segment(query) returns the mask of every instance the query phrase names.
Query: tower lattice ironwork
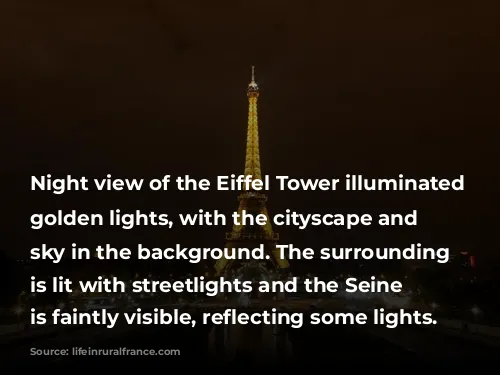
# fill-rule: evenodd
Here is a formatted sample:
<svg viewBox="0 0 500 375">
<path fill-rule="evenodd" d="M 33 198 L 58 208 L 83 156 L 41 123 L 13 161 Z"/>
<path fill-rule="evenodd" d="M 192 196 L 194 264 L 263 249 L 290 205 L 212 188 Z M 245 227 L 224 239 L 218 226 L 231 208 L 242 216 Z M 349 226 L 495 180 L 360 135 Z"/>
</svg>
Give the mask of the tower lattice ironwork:
<svg viewBox="0 0 500 375">
<path fill-rule="evenodd" d="M 257 225 L 252 226 L 246 225 L 233 225 L 232 231 L 226 234 L 226 248 L 231 249 L 246 247 L 246 248 L 253 248 L 263 245 L 267 256 L 269 257 L 269 262 L 276 270 L 281 271 L 289 268 L 288 260 L 280 258 L 280 253 L 276 246 L 279 239 L 278 233 L 273 232 L 272 226 L 267 209 L 267 196 L 260 192 L 249 190 L 245 190 L 238 196 L 239 204 L 238 212 L 241 216 L 242 210 L 252 215 L 263 214 L 267 217 L 266 224 L 261 226 Z M 251 179 L 262 179 L 259 148 L 258 117 L 257 105 L 259 94 L 259 88 L 255 80 L 255 70 L 252 66 L 252 78 L 247 89 L 248 104 L 249 102 L 245 166 L 245 176 L 252 176 Z M 216 272 L 219 276 L 225 273 L 233 267 L 235 260 L 223 258 L 217 261 L 215 266 Z"/>
</svg>

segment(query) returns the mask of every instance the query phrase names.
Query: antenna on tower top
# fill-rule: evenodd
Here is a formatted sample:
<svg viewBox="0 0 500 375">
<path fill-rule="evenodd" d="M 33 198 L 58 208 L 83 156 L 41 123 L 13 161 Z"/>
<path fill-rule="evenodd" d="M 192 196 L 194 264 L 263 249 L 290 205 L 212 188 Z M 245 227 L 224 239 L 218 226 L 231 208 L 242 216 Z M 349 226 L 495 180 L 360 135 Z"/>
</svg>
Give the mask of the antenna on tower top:
<svg viewBox="0 0 500 375">
<path fill-rule="evenodd" d="M 255 81 L 255 68 L 256 67 L 252 66 L 252 77 L 251 81 L 248 86 L 247 90 L 247 94 L 250 96 L 254 97 L 258 96 L 258 93 L 259 89 L 257 84 Z"/>
</svg>

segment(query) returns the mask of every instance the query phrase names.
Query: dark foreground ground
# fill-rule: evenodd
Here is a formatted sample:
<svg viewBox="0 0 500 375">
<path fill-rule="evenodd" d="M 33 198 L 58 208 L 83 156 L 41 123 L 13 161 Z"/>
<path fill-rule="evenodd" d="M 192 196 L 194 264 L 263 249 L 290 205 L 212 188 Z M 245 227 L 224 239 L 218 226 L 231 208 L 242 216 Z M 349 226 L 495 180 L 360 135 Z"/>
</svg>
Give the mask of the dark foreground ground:
<svg viewBox="0 0 500 375">
<path fill-rule="evenodd" d="M 453 334 L 434 328 L 402 327 L 391 330 L 376 327 L 330 326 L 303 327 L 297 330 L 267 326 L 201 326 L 193 328 L 183 328 L 178 326 L 120 327 L 110 330 L 94 327 L 71 329 L 46 338 L 32 339 L 27 338 L 17 342 L 3 342 L 0 348 L 2 358 L 0 362 L 3 368 L 37 367 L 48 366 L 52 368 L 73 370 L 81 368 L 114 369 L 123 367 L 158 368 L 231 368 L 271 366 L 295 367 L 299 365 L 312 367 L 323 366 L 354 368 L 358 366 L 371 365 L 390 367 L 410 366 L 425 369 L 436 367 L 458 368 L 471 365 L 475 367 L 497 361 L 499 349 L 491 344 Z M 76 347 L 98 349 L 159 349 L 180 350 L 176 355 L 123 356 L 103 355 L 75 355 L 61 356 L 56 355 L 34 356 L 29 354 L 32 348 L 43 349 L 50 348 L 71 349 Z"/>
</svg>

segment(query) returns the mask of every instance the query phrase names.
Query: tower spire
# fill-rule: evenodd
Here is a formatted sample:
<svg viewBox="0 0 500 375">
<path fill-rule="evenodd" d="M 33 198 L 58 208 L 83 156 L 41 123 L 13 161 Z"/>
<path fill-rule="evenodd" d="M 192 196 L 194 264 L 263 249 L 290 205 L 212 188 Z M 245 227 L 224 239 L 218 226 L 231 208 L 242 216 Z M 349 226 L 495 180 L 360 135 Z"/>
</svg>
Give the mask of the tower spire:
<svg viewBox="0 0 500 375">
<path fill-rule="evenodd" d="M 251 175 L 253 179 L 261 179 L 261 171 L 260 160 L 259 143 L 258 120 L 257 101 L 259 94 L 259 89 L 257 84 L 255 81 L 255 67 L 252 65 L 252 78 L 247 90 L 247 93 L 249 105 L 248 114 L 247 137 L 246 151 L 245 168 L 245 176 Z"/>
</svg>

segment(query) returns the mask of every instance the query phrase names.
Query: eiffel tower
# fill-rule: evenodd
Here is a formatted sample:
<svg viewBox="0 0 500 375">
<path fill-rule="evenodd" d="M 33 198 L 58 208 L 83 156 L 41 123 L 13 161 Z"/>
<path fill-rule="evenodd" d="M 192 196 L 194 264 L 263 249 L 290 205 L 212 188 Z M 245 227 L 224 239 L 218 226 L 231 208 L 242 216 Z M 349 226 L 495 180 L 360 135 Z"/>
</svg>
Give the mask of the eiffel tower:
<svg viewBox="0 0 500 375">
<path fill-rule="evenodd" d="M 262 214 L 266 215 L 267 219 L 266 224 L 261 226 L 257 225 L 252 226 L 246 225 L 233 225 L 232 232 L 226 234 L 226 246 L 228 249 L 235 248 L 254 248 L 264 244 L 265 253 L 269 258 L 268 262 L 272 268 L 277 271 L 286 271 L 289 267 L 288 260 L 280 258 L 280 252 L 276 247 L 279 237 L 278 233 L 273 232 L 272 225 L 269 218 L 266 203 L 268 197 L 260 192 L 248 190 L 249 191 L 242 191 L 238 198 L 239 202 L 238 212 L 240 216 L 243 210 L 252 215 Z M 245 167 L 245 176 L 252 176 L 251 179 L 262 179 L 259 150 L 258 118 L 257 111 L 257 103 L 259 95 L 259 88 L 255 81 L 255 70 L 252 66 L 252 78 L 247 89 L 247 95 L 249 104 Z M 217 275 L 227 274 L 230 269 L 236 266 L 235 260 L 222 258 L 216 262 L 215 267 Z"/>
</svg>

